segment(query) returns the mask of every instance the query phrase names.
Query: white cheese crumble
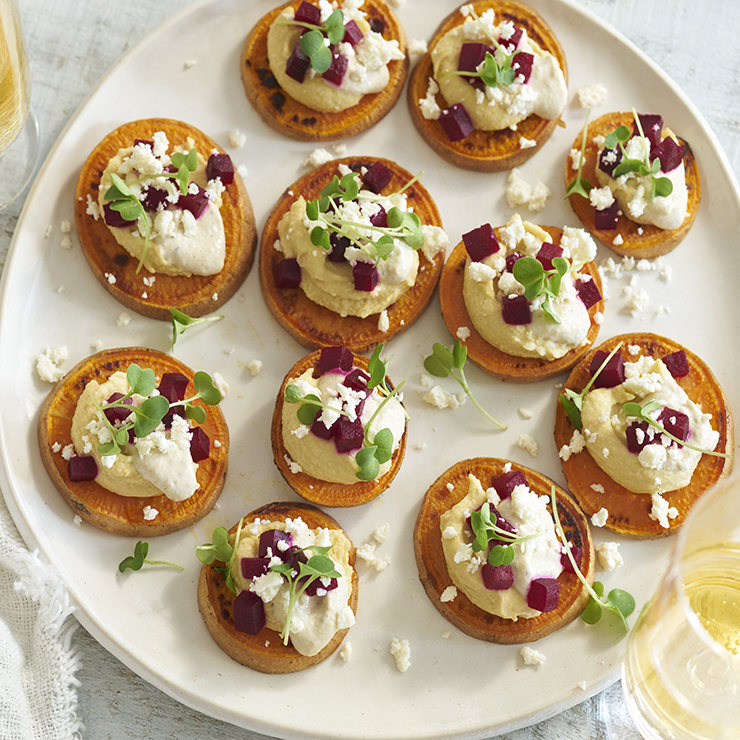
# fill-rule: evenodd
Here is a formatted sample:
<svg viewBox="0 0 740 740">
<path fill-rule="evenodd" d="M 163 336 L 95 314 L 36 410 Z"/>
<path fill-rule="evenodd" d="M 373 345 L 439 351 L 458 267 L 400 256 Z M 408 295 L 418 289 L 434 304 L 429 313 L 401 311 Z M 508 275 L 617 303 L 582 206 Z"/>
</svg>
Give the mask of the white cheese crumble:
<svg viewBox="0 0 740 740">
<path fill-rule="evenodd" d="M 520 655 L 525 665 L 540 666 L 544 665 L 546 660 L 546 656 L 540 652 L 528 646 L 523 646 L 520 651 Z"/>
<path fill-rule="evenodd" d="M 390 647 L 390 651 L 395 661 L 396 667 L 399 672 L 405 672 L 411 666 L 411 652 L 408 640 L 404 639 L 393 638 Z"/>
<path fill-rule="evenodd" d="M 453 585 L 446 587 L 440 596 L 440 601 L 445 603 L 452 601 L 456 598 L 458 592 L 456 587 Z"/>
<path fill-rule="evenodd" d="M 143 508 L 143 516 L 146 521 L 150 521 L 154 520 L 157 516 L 159 512 L 158 510 L 148 505 Z"/>
<path fill-rule="evenodd" d="M 340 651 L 340 656 L 342 660 L 346 663 L 351 659 L 352 651 L 352 647 L 351 642 L 345 641 Z"/>
<path fill-rule="evenodd" d="M 551 191 L 545 183 L 539 182 L 533 186 L 526 182 L 519 174 L 518 168 L 514 167 L 508 176 L 507 183 L 506 197 L 509 207 L 513 209 L 519 206 L 526 206 L 530 212 L 538 212 L 543 209 L 547 199 L 551 195 Z"/>
<path fill-rule="evenodd" d="M 517 446 L 528 453 L 533 457 L 537 456 L 539 452 L 539 446 L 536 440 L 529 434 L 520 434 L 517 440 Z"/>
<path fill-rule="evenodd" d="M 615 542 L 602 542 L 595 545 L 599 564 L 602 569 L 608 571 L 612 571 L 623 564 L 623 558 L 619 551 L 619 543 Z"/>
<path fill-rule="evenodd" d="M 453 410 L 457 408 L 465 403 L 466 398 L 463 392 L 456 395 L 446 391 L 439 385 L 435 385 L 421 398 L 424 402 L 438 409 L 442 409 L 449 408 Z"/>
<path fill-rule="evenodd" d="M 246 142 L 247 137 L 244 133 L 237 129 L 230 131 L 228 136 L 230 145 L 235 148 L 242 148 Z"/>
<path fill-rule="evenodd" d="M 675 507 L 671 507 L 666 499 L 659 493 L 654 493 L 651 497 L 652 507 L 649 515 L 651 519 L 658 522 L 662 528 L 668 529 L 670 525 L 668 519 L 674 519 L 678 516 L 678 512 Z"/>
<path fill-rule="evenodd" d="M 459 326 L 456 332 L 456 337 L 462 341 L 466 341 L 471 335 L 471 331 L 469 327 L 465 326 Z"/>
<path fill-rule="evenodd" d="M 116 324 L 117 326 L 122 327 L 127 326 L 131 321 L 133 317 L 129 313 L 124 311 L 120 313 L 117 319 Z"/>
<path fill-rule="evenodd" d="M 314 168 L 331 161 L 334 159 L 334 155 L 324 148 L 316 148 L 303 160 L 302 165 L 304 167 L 310 167 Z"/>
<path fill-rule="evenodd" d="M 286 454 L 284 458 L 288 466 L 291 473 L 296 474 L 302 472 L 302 468 L 299 464 L 294 461 Z"/>
<path fill-rule="evenodd" d="M 598 527 L 602 527 L 607 523 L 609 511 L 604 506 L 600 510 L 593 514 L 591 518 L 591 522 L 594 526 Z"/>
<path fill-rule="evenodd" d="M 379 314 L 378 325 L 378 331 L 385 333 L 389 330 L 390 324 L 387 310 L 385 309 Z"/>
<path fill-rule="evenodd" d="M 536 140 L 529 139 L 525 137 L 521 137 L 519 140 L 519 145 L 520 149 L 526 149 L 535 147 L 537 144 Z"/>
<path fill-rule="evenodd" d="M 258 375 L 261 371 L 263 367 L 263 362 L 257 359 L 253 359 L 247 364 L 247 368 L 251 376 L 254 377 Z"/>
<path fill-rule="evenodd" d="M 578 89 L 576 93 L 580 107 L 585 108 L 590 108 L 599 106 L 605 101 L 607 94 L 607 90 L 600 82 L 592 85 Z"/>
<path fill-rule="evenodd" d="M 62 346 L 55 348 L 48 348 L 38 355 L 36 365 L 36 371 L 39 378 L 44 382 L 55 383 L 63 377 L 64 372 L 59 366 L 68 359 L 68 351 L 66 346 Z"/>
</svg>

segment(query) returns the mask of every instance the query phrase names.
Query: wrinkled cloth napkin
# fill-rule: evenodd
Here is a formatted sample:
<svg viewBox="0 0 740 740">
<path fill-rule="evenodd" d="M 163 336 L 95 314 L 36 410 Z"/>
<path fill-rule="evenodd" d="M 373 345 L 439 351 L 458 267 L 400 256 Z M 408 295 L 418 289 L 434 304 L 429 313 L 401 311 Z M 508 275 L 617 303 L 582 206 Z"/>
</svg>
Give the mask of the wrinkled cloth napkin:
<svg viewBox="0 0 740 740">
<path fill-rule="evenodd" d="M 37 551 L 29 552 L 15 527 L 3 497 L 0 492 L 0 740 L 72 740 L 79 737 L 81 724 L 77 716 L 77 681 L 74 675 L 80 664 L 70 647 L 72 634 L 77 626 L 65 586 L 56 567 L 42 562 Z"/>
</svg>

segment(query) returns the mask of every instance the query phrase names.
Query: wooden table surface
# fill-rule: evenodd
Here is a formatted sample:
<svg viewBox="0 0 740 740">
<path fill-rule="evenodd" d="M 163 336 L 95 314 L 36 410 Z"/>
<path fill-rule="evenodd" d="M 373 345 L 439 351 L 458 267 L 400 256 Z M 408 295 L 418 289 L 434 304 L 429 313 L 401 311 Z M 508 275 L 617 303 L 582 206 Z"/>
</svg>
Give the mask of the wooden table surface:
<svg viewBox="0 0 740 740">
<path fill-rule="evenodd" d="M 740 25 L 740 2 L 729 0 L 575 0 L 630 39 L 668 73 L 699 109 L 716 135 L 737 178 L 740 171 L 740 97 L 738 93 L 740 50 L 735 34 Z M 124 4 L 89 0 L 20 0 L 29 49 L 33 81 L 33 104 L 41 125 L 42 161 L 74 112 L 108 69 L 150 31 L 174 13 L 189 4 L 186 0 L 129 0 Z M 72 647 L 80 653 L 83 665 L 79 673 L 79 713 L 86 727 L 83 737 L 92 740 L 133 738 L 167 740 L 258 738 L 262 736 L 204 716 L 182 705 L 136 676 L 81 628 L 76 631 Z M 608 738 L 603 723 L 603 713 L 608 710 L 617 721 L 611 737 L 622 740 L 639 737 L 630 728 L 618 683 L 601 694 L 533 727 L 506 735 L 507 740 Z M 23 202 L 22 198 L 0 212 L 0 265 L 2 269 Z M 400 15 L 422 9 L 424 0 L 406 0 Z"/>
</svg>

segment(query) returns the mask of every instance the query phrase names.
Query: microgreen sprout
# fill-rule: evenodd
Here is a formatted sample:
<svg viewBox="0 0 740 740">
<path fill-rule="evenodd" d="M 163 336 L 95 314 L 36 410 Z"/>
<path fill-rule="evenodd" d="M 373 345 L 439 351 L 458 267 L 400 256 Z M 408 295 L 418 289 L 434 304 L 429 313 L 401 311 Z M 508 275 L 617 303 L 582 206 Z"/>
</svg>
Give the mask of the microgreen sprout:
<svg viewBox="0 0 740 740">
<path fill-rule="evenodd" d="M 181 195 L 187 194 L 190 174 L 197 169 L 198 161 L 196 149 L 191 149 L 188 153 L 176 152 L 170 157 L 172 166 L 178 169 L 174 172 L 166 172 L 148 175 L 125 182 L 116 172 L 111 174 L 111 185 L 104 195 L 104 199 L 109 202 L 111 210 L 117 211 L 125 221 L 140 222 L 143 227 L 145 239 L 142 254 L 135 273 L 139 273 L 147 255 L 150 237 L 150 224 L 143 205 L 130 186 L 156 178 L 167 178 L 177 181 Z"/>
<path fill-rule="evenodd" d="M 577 194 L 585 198 L 589 198 L 589 193 L 593 186 L 582 176 L 582 172 L 585 161 L 585 152 L 587 140 L 588 126 L 588 122 L 590 114 L 590 108 L 588 108 L 584 125 L 578 170 L 576 178 L 568 185 L 565 198 L 566 199 L 572 195 Z"/>
<path fill-rule="evenodd" d="M 626 631 L 630 631 L 627 619 L 633 612 L 636 606 L 634 597 L 629 593 L 621 589 L 615 588 L 610 590 L 605 601 L 603 600 L 604 590 L 603 582 L 595 581 L 592 588 L 578 567 L 568 543 L 558 514 L 555 489 L 553 485 L 551 492 L 552 511 L 557 535 L 576 575 L 589 593 L 591 598 L 581 614 L 581 618 L 588 624 L 595 624 L 601 619 L 603 610 L 611 611 L 619 616 L 620 620 Z"/>
<path fill-rule="evenodd" d="M 434 343 L 431 354 L 424 359 L 424 367 L 433 376 L 443 378 L 450 376 L 460 385 L 476 407 L 486 418 L 496 426 L 503 430 L 507 429 L 508 425 L 500 422 L 493 418 L 477 401 L 472 394 L 464 372 L 464 368 L 467 357 L 467 349 L 457 338 L 452 351 L 440 343 Z"/>
<path fill-rule="evenodd" d="M 221 562 L 228 562 L 232 557 L 233 549 L 229 541 L 228 531 L 223 527 L 219 527 L 214 530 L 212 537 L 212 542 L 202 545 L 196 546 L 196 555 L 199 561 L 205 564 L 210 564 L 217 560 Z"/>
<path fill-rule="evenodd" d="M 306 203 L 306 214 L 310 221 L 319 223 L 311 229 L 310 240 L 316 246 L 320 246 L 327 251 L 331 250 L 330 231 L 346 238 L 354 245 L 373 258 L 375 266 L 381 259 L 386 260 L 394 248 L 394 238 L 403 241 L 415 251 L 425 244 L 419 217 L 411 212 L 405 212 L 394 206 L 387 211 L 387 226 L 383 227 L 352 221 L 336 215 L 336 209 L 342 203 L 355 200 L 366 201 L 376 201 L 381 199 L 365 191 L 360 192 L 359 173 L 351 172 L 344 175 L 340 180 L 337 176 L 321 191 L 320 198 Z M 399 193 L 407 189 L 419 176 L 411 180 Z M 380 235 L 376 238 L 370 238 L 369 233 Z M 357 234 L 357 229 L 362 235 L 361 239 Z"/>
<path fill-rule="evenodd" d="M 154 431 L 171 408 L 183 405 L 186 417 L 201 425 L 207 419 L 204 407 L 194 405 L 194 401 L 200 399 L 207 405 L 217 405 L 221 400 L 221 393 L 213 384 L 211 377 L 206 372 L 196 372 L 192 380 L 197 394 L 189 398 L 170 404 L 166 398 L 160 395 L 152 395 L 156 387 L 156 376 L 151 368 L 143 369 L 134 362 L 128 368 L 126 374 L 129 390 L 125 396 L 97 407 L 111 435 L 111 441 L 100 444 L 97 451 L 102 456 L 119 454 L 129 441 L 129 430 L 133 429 L 134 437 L 145 437 Z M 130 418 L 117 427 L 112 424 L 103 412 L 112 408 L 121 408 L 133 414 L 134 418 Z M 125 403 L 135 395 L 141 396 L 145 399 L 140 406 Z"/>
<path fill-rule="evenodd" d="M 623 411 L 627 417 L 633 417 L 641 420 L 679 444 L 692 450 L 700 453 L 724 458 L 728 458 L 730 454 L 700 448 L 678 438 L 659 424 L 653 416 L 653 412 L 665 406 L 658 401 L 654 400 L 641 405 L 639 402 L 628 402 L 623 405 Z"/>
<path fill-rule="evenodd" d="M 331 546 L 310 546 L 298 551 L 313 553 L 305 563 L 299 561 L 299 567 L 297 571 L 288 563 L 283 562 L 272 566 L 270 570 L 281 574 L 287 579 L 289 586 L 289 599 L 284 626 L 280 634 L 285 645 L 288 645 L 293 610 L 300 597 L 313 582 L 320 578 L 338 578 L 342 575 L 336 570 L 334 562 L 328 555 Z"/>
<path fill-rule="evenodd" d="M 119 563 L 118 570 L 122 573 L 129 569 L 135 571 L 140 570 L 144 564 L 153 565 L 161 565 L 171 567 L 181 571 L 184 570 L 182 566 L 166 561 L 147 559 L 149 546 L 148 542 L 138 541 L 134 548 L 134 555 L 126 557 Z"/>
<path fill-rule="evenodd" d="M 516 261 L 513 266 L 513 275 L 525 288 L 525 296 L 529 301 L 544 295 L 544 300 L 542 304 L 542 308 L 546 315 L 556 323 L 560 324 L 561 320 L 552 308 L 551 301 L 559 295 L 562 279 L 571 269 L 567 261 L 561 257 L 552 258 L 553 269 L 547 271 L 539 260 L 530 256 L 524 256 Z"/>
<path fill-rule="evenodd" d="M 332 53 L 326 44 L 325 39 L 328 39 L 330 45 L 335 45 L 341 43 L 345 37 L 344 17 L 341 10 L 334 10 L 327 19 L 324 26 L 317 25 L 302 21 L 290 20 L 282 20 L 276 21 L 276 25 L 290 25 L 299 26 L 307 29 L 300 38 L 300 49 L 311 61 L 311 65 L 315 72 L 322 74 L 328 70 L 332 62 Z"/>
<path fill-rule="evenodd" d="M 519 536 L 503 529 L 497 525 L 497 516 L 492 513 L 489 503 L 485 502 L 479 510 L 471 513 L 470 522 L 475 538 L 472 544 L 473 552 L 485 552 L 492 540 L 498 541 L 491 549 L 487 560 L 492 566 L 503 565 L 510 565 L 513 561 L 515 554 L 512 545 L 520 543 L 538 537 L 540 533 L 524 536 Z M 507 544 L 497 544 L 502 541 Z"/>
<path fill-rule="evenodd" d="M 583 426 L 581 415 L 585 396 L 592 386 L 596 379 L 604 369 L 609 361 L 617 352 L 623 346 L 621 341 L 611 351 L 600 365 L 598 369 L 592 376 L 581 392 L 579 393 L 567 388 L 560 394 L 559 399 L 563 408 L 574 427 L 579 430 L 582 430 Z"/>
<path fill-rule="evenodd" d="M 194 318 L 187 315 L 183 312 L 174 308 L 170 308 L 172 327 L 172 339 L 171 350 L 174 350 L 177 338 L 181 334 L 182 334 L 190 327 L 197 324 L 208 322 L 221 320 L 225 317 L 222 315 Z"/>
</svg>

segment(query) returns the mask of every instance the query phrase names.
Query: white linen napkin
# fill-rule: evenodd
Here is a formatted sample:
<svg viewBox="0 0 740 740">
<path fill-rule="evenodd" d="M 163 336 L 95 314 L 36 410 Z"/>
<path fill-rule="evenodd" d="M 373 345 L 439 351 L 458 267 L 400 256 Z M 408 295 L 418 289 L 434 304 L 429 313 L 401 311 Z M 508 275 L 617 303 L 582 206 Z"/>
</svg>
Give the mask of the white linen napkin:
<svg viewBox="0 0 740 740">
<path fill-rule="evenodd" d="M 37 551 L 29 552 L 14 525 L 4 499 L 0 493 L 0 739 L 5 740 L 72 740 L 79 737 L 81 724 L 77 716 L 77 681 L 74 675 L 80 664 L 70 647 L 71 637 L 77 625 L 65 586 L 56 567 L 42 563 Z"/>
</svg>

